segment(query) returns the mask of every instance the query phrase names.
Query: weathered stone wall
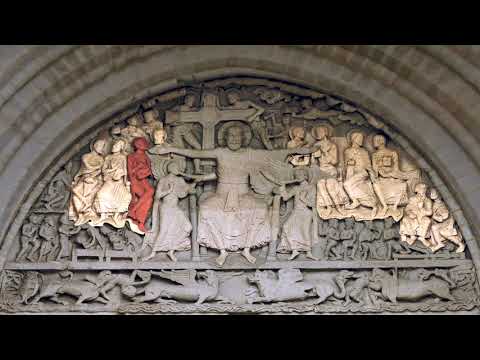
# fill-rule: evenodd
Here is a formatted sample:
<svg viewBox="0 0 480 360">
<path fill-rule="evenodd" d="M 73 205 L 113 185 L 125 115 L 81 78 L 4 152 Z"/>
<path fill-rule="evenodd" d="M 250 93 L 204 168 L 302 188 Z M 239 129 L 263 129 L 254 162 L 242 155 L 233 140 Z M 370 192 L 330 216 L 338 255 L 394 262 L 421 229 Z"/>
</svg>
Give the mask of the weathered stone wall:
<svg viewBox="0 0 480 360">
<path fill-rule="evenodd" d="M 459 210 L 455 215 L 459 224 L 468 220 L 473 233 L 463 233 L 466 241 L 477 241 L 480 237 L 480 132 L 479 121 L 475 116 L 480 105 L 480 90 L 479 46 L 218 46 L 100 46 L 5 46 L 0 53 L 0 143 L 2 147 L 0 158 L 0 242 L 4 240 L 9 226 L 15 218 L 22 202 L 50 164 L 83 133 L 130 103 L 147 95 L 176 87 L 184 80 L 213 78 L 230 75 L 254 75 L 289 81 L 343 96 L 363 106 L 380 117 L 414 145 L 412 150 L 428 161 L 434 170 L 430 176 L 433 182 L 446 184 L 453 197 L 446 200 L 452 211 L 463 209 L 464 219 Z"/>
</svg>

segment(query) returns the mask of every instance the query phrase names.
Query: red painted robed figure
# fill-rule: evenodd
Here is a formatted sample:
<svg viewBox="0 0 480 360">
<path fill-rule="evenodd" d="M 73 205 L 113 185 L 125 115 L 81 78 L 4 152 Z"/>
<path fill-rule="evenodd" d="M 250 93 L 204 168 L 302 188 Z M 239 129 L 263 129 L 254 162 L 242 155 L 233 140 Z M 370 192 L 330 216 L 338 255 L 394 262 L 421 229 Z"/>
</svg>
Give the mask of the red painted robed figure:
<svg viewBox="0 0 480 360">
<path fill-rule="evenodd" d="M 153 203 L 154 187 L 149 183 L 148 178 L 152 174 L 151 169 L 151 163 L 149 158 L 145 153 L 149 148 L 149 142 L 144 137 L 139 137 L 132 140 L 132 145 L 135 151 L 127 156 L 127 168 L 129 180 L 131 184 L 131 188 L 132 199 L 129 208 L 128 216 L 135 222 L 140 230 L 145 232 L 145 223 Z"/>
</svg>

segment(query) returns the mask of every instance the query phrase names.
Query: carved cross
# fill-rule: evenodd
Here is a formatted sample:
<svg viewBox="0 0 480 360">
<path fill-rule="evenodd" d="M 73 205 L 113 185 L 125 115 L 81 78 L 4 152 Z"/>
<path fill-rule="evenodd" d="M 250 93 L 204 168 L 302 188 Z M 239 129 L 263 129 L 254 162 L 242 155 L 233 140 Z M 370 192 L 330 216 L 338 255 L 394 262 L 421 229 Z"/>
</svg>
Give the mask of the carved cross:
<svg viewBox="0 0 480 360">
<path fill-rule="evenodd" d="M 166 111 L 166 123 L 174 123 L 178 122 L 191 123 L 198 123 L 203 127 L 202 148 L 206 150 L 215 148 L 215 126 L 221 122 L 231 120 L 244 120 L 249 116 L 253 115 L 257 110 L 253 108 L 247 109 L 228 109 L 222 110 L 217 107 L 218 99 L 217 95 L 208 93 L 203 96 L 202 107 L 201 111 Z"/>
</svg>

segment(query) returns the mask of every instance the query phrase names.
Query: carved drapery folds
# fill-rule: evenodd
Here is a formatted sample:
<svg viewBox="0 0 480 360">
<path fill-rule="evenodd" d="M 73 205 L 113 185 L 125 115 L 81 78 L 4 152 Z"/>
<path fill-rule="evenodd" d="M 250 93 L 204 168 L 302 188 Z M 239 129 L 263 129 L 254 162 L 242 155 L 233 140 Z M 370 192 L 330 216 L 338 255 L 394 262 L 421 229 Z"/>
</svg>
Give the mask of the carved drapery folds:
<svg viewBox="0 0 480 360">
<path fill-rule="evenodd" d="M 332 96 L 266 80 L 242 78 L 213 81 L 157 96 L 115 117 L 83 140 L 85 147 L 62 167 L 48 182 L 25 218 L 0 279 L 0 306 L 3 311 L 58 311 L 69 303 L 74 311 L 163 312 L 374 312 L 470 310 L 479 304 L 479 291 L 475 271 L 454 216 L 417 162 L 393 141 L 381 121 L 359 107 Z"/>
</svg>

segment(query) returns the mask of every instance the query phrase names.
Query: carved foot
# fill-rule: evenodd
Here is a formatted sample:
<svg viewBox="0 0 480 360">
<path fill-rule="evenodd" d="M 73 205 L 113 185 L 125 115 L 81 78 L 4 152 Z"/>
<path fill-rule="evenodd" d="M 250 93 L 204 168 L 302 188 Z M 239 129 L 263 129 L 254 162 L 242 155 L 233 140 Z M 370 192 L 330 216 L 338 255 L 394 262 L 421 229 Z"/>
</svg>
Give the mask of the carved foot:
<svg viewBox="0 0 480 360">
<path fill-rule="evenodd" d="M 172 260 L 170 261 L 177 262 L 177 259 L 175 255 L 174 256 L 174 251 L 172 250 L 167 253 L 168 257 Z"/>
<path fill-rule="evenodd" d="M 388 210 L 388 206 L 383 206 L 382 209 L 379 210 L 377 215 L 376 216 L 381 218 L 385 217 Z"/>
<path fill-rule="evenodd" d="M 246 258 L 249 263 L 254 264 L 256 262 L 256 258 L 251 255 L 249 249 L 245 249 L 242 251 L 242 255 Z"/>
<path fill-rule="evenodd" d="M 306 256 L 306 258 L 313 260 L 318 261 L 319 259 L 313 255 L 311 251 L 308 251 L 305 256 Z"/>
<path fill-rule="evenodd" d="M 228 253 L 224 250 L 222 250 L 220 255 L 216 258 L 216 262 L 219 266 L 223 266 L 223 265 L 225 262 L 228 255 Z"/>
<path fill-rule="evenodd" d="M 292 251 L 292 253 L 288 260 L 290 261 L 295 259 L 300 253 L 296 250 Z"/>
<path fill-rule="evenodd" d="M 153 256 L 154 258 L 156 254 L 153 250 L 150 254 L 142 258 L 141 257 L 141 261 L 143 261 L 144 262 L 149 260 L 153 258 Z"/>
<path fill-rule="evenodd" d="M 361 205 L 360 204 L 359 201 L 355 199 L 355 200 L 352 201 L 352 203 L 345 205 L 345 209 L 348 210 L 352 210 L 356 208 Z"/>
<path fill-rule="evenodd" d="M 445 246 L 443 243 L 439 243 L 441 244 L 438 244 L 435 246 L 431 248 L 431 251 L 434 253 L 439 250 Z"/>
</svg>

